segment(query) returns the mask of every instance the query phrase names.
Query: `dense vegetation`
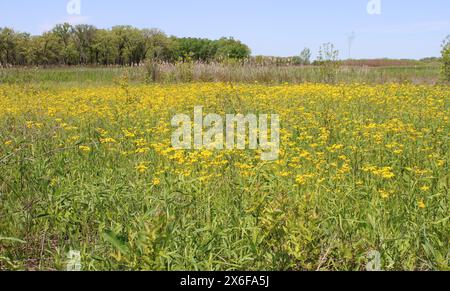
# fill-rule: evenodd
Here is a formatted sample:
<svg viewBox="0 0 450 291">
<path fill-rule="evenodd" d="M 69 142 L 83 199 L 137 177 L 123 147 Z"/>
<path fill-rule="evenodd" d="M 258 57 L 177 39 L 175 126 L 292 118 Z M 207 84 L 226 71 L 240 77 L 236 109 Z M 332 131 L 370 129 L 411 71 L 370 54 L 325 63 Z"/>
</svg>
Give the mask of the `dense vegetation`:
<svg viewBox="0 0 450 291">
<path fill-rule="evenodd" d="M 67 87 L 61 81 L 58 86 L 0 85 L 0 270 L 65 270 L 68 265 L 68 252 L 80 251 L 82 270 L 365 270 L 372 252 L 380 253 L 380 268 L 384 270 L 448 270 L 449 169 L 450 97 L 446 86 L 384 85 L 336 85 L 314 84 L 269 86 L 260 84 L 233 84 L 215 83 L 132 86 L 123 81 L 120 85 L 101 87 Z M 199 103 L 204 106 L 204 113 L 278 113 L 282 121 L 280 160 L 273 162 L 262 162 L 257 151 L 246 150 L 208 151 L 179 151 L 171 147 L 171 119 L 176 112 L 191 115 Z"/>
<path fill-rule="evenodd" d="M 447 36 L 447 37 L 443 44 L 442 49 L 442 71 L 441 73 L 444 81 L 449 82 L 450 82 L 450 36 Z"/>
<path fill-rule="evenodd" d="M 385 270 L 449 270 L 448 252 L 450 97 L 445 81 L 450 79 L 450 41 L 443 42 L 442 60 L 339 60 L 339 53 L 331 43 L 322 46 L 317 60 L 311 62 L 311 51 L 305 48 L 297 58 L 251 56 L 247 46 L 231 38 L 215 40 L 170 37 L 158 30 L 138 29 L 128 26 L 99 29 L 92 26 L 63 24 L 40 36 L 31 36 L 8 28 L 0 29 L 0 270 L 70 270 L 70 253 L 79 251 L 82 270 L 366 270 L 373 262 L 370 254 L 380 254 L 379 268 Z M 180 113 L 190 115 L 199 103 L 207 113 L 262 113 L 279 114 L 282 121 L 280 159 L 275 162 L 262 162 L 257 151 L 235 149 L 223 151 L 206 150 L 180 151 L 171 146 L 171 117 Z M 440 67 L 444 82 L 439 84 Z"/>
<path fill-rule="evenodd" d="M 156 64 L 154 70 L 157 76 L 153 76 L 153 66 L 127 67 L 123 66 L 105 67 L 68 67 L 46 68 L 15 68 L 0 69 L 0 83 L 13 84 L 31 83 L 37 85 L 68 84 L 80 87 L 92 85 L 111 85 L 118 84 L 122 79 L 126 79 L 132 84 L 162 83 L 167 84 L 189 82 L 233 82 L 246 83 L 277 84 L 323 83 L 330 79 L 327 71 L 318 66 L 258 65 L 253 64 L 219 63 L 215 62 L 207 64 L 202 62 L 187 63 L 182 61 L 173 64 L 167 63 Z M 377 67 L 341 66 L 332 79 L 336 83 L 361 83 L 374 84 L 397 83 L 428 84 L 437 84 L 440 80 L 440 66 Z"/>
<path fill-rule="evenodd" d="M 157 60 L 161 62 L 172 62 L 186 59 L 205 62 L 229 59 L 243 59 L 250 56 L 250 49 L 244 44 L 232 38 L 222 38 L 218 40 L 210 40 L 206 39 L 169 37 L 161 31 L 156 29 L 139 29 L 129 26 L 116 26 L 111 29 L 99 29 L 91 25 L 71 25 L 66 23 L 57 25 L 50 31 L 38 36 L 32 36 L 27 33 L 18 32 L 10 28 L 0 28 L 0 66 L 51 65 L 137 65 L 148 59 Z"/>
</svg>

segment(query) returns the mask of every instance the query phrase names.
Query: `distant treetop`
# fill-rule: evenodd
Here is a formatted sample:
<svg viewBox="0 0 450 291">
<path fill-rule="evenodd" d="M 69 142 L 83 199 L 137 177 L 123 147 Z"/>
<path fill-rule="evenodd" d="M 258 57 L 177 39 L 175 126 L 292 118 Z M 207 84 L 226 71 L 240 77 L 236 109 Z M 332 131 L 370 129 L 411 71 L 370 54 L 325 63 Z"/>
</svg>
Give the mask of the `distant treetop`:
<svg viewBox="0 0 450 291">
<path fill-rule="evenodd" d="M 18 32 L 10 28 L 0 28 L 0 66 L 53 65 L 138 65 L 149 59 L 165 62 L 187 61 L 186 60 L 209 62 L 229 59 L 242 60 L 250 57 L 251 51 L 248 46 L 239 41 L 232 38 L 222 38 L 218 40 L 170 37 L 158 29 L 138 29 L 131 26 L 116 26 L 109 29 L 99 29 L 94 26 L 82 24 L 73 26 L 67 23 L 57 25 L 50 31 L 38 36 L 32 36 L 27 33 Z"/>
</svg>

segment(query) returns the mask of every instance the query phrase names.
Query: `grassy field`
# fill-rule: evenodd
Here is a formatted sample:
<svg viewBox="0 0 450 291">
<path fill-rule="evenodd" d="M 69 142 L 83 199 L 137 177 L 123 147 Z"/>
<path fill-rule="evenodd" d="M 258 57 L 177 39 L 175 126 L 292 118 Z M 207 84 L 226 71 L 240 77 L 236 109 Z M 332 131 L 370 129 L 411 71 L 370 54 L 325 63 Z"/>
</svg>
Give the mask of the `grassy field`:
<svg viewBox="0 0 450 291">
<path fill-rule="evenodd" d="M 325 78 L 320 67 L 310 66 L 270 66 L 213 64 L 193 63 L 180 63 L 176 64 L 160 64 L 157 68 L 154 79 L 159 83 L 208 82 L 227 82 L 277 84 L 290 83 L 295 84 L 308 82 L 313 83 L 323 82 Z M 139 84 L 151 83 L 151 79 L 148 67 L 139 67 L 79 68 L 22 68 L 0 69 L 0 83 L 13 84 L 31 83 L 39 85 L 46 84 L 60 84 L 81 86 L 104 85 L 116 84 L 125 77 L 130 83 Z M 419 66 L 388 66 L 376 67 L 346 66 L 342 67 L 335 74 L 335 83 L 363 83 L 374 84 L 395 83 L 436 84 L 439 80 L 440 66 L 435 66 L 423 65 Z"/>
<path fill-rule="evenodd" d="M 207 83 L 139 85 L 143 74 L 133 75 L 133 69 L 59 69 L 46 71 L 10 71 L 1 78 L 6 84 L 0 85 L 0 270 L 65 270 L 67 263 L 67 253 L 72 250 L 81 251 L 82 269 L 90 270 L 365 270 L 370 260 L 368 253 L 380 252 L 382 270 L 449 270 L 450 102 L 448 86 L 401 84 L 366 85 L 362 84 L 314 84 L 288 85 Z M 257 151 L 176 151 L 170 145 L 172 115 L 180 113 L 192 115 L 194 106 L 202 105 L 206 113 L 280 113 L 282 123 L 280 160 L 273 162 L 262 162 Z M 398 75 L 400 69 L 387 69 L 383 73 Z M 127 79 L 123 77 L 123 70 L 129 71 Z M 417 72 L 405 75 L 417 77 Z M 276 83 L 290 80 L 280 78 Z"/>
</svg>

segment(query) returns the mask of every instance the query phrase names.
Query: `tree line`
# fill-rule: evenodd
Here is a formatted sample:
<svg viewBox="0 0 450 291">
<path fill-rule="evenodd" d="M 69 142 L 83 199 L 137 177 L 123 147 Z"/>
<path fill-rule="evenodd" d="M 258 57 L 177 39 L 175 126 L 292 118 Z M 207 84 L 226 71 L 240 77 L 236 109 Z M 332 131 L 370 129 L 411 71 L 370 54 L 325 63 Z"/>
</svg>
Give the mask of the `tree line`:
<svg viewBox="0 0 450 291">
<path fill-rule="evenodd" d="M 238 40 L 231 38 L 222 38 L 218 40 L 213 40 L 197 38 L 180 38 L 172 36 L 168 36 L 159 29 L 140 29 L 130 26 L 116 26 L 109 29 L 100 29 L 87 24 L 73 25 L 65 23 L 56 25 L 53 29 L 38 36 L 33 36 L 27 33 L 19 32 L 9 28 L 0 28 L 0 66 L 35 66 L 78 65 L 116 65 L 127 66 L 138 65 L 147 60 L 162 62 L 193 61 L 200 61 L 204 62 L 221 61 L 229 59 L 240 60 L 248 58 L 251 53 L 249 47 Z"/>
</svg>

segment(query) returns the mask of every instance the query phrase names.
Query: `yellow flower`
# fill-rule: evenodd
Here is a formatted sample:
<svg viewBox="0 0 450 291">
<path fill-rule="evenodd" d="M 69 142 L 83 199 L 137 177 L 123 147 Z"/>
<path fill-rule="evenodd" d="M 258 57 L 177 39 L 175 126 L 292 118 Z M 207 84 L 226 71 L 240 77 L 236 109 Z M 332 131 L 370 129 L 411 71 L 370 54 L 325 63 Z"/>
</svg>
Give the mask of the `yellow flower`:
<svg viewBox="0 0 450 291">
<path fill-rule="evenodd" d="M 133 138 L 137 135 L 136 134 L 127 130 L 123 130 L 123 132 L 125 136 L 125 137 L 129 138 Z"/>
<path fill-rule="evenodd" d="M 313 178 L 315 176 L 311 174 L 306 174 L 304 175 L 298 175 L 296 178 L 296 180 L 297 184 L 302 185 L 303 185 L 307 184 L 308 180 Z"/>
<path fill-rule="evenodd" d="M 445 160 L 438 160 L 437 163 L 438 166 L 441 167 L 445 165 Z"/>
<path fill-rule="evenodd" d="M 104 136 L 109 132 L 101 128 L 97 128 L 96 131 L 102 136 Z"/>
<path fill-rule="evenodd" d="M 56 178 L 52 178 L 54 179 L 51 179 L 50 183 L 50 187 L 51 185 L 52 187 L 56 185 L 57 185 L 58 181 L 58 179 Z"/>
<path fill-rule="evenodd" d="M 378 191 L 383 199 L 388 199 L 394 192 L 392 191 L 380 190 Z"/>
<path fill-rule="evenodd" d="M 385 167 L 381 168 L 371 167 L 370 169 L 373 173 L 375 175 L 381 177 L 385 179 L 391 179 L 395 177 L 395 174 L 392 172 L 392 168 L 390 167 Z"/>
<path fill-rule="evenodd" d="M 88 146 L 79 146 L 79 149 L 84 152 L 90 152 L 91 150 L 92 149 Z"/>
<path fill-rule="evenodd" d="M 428 186 L 424 186 L 420 188 L 421 191 L 426 192 L 430 190 L 430 187 Z"/>
<path fill-rule="evenodd" d="M 143 147 L 147 145 L 146 141 L 143 139 L 139 139 L 134 141 L 137 147 Z"/>
<path fill-rule="evenodd" d="M 79 140 L 80 138 L 80 136 L 77 135 L 69 137 L 68 141 L 70 142 L 74 142 Z"/>
<path fill-rule="evenodd" d="M 156 186 L 160 185 L 161 184 L 161 180 L 158 178 L 154 178 L 153 181 L 153 185 Z"/>
<path fill-rule="evenodd" d="M 286 177 L 290 176 L 290 173 L 286 171 L 284 171 L 280 173 L 281 178 L 282 177 Z"/>
<path fill-rule="evenodd" d="M 100 141 L 102 144 L 111 143 L 116 143 L 116 140 L 112 138 L 101 138 Z"/>
<path fill-rule="evenodd" d="M 6 145 L 7 146 L 12 144 L 14 142 L 10 140 L 9 140 L 5 142 L 4 141 L 4 145 Z"/>
<path fill-rule="evenodd" d="M 391 179 L 395 177 L 395 174 L 394 173 L 386 172 L 382 174 L 382 178 L 387 179 Z"/>
<path fill-rule="evenodd" d="M 149 150 L 150 152 L 150 148 L 139 148 L 134 152 L 137 154 L 143 154 L 148 152 Z"/>
<path fill-rule="evenodd" d="M 143 163 L 139 164 L 137 167 L 136 165 L 136 170 L 140 173 L 145 173 L 148 169 L 148 167 Z"/>
<path fill-rule="evenodd" d="M 421 209 L 425 209 L 426 207 L 426 205 L 423 200 L 422 200 L 418 202 L 418 207 Z"/>
</svg>

